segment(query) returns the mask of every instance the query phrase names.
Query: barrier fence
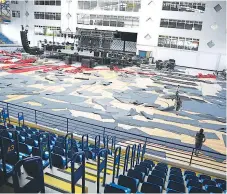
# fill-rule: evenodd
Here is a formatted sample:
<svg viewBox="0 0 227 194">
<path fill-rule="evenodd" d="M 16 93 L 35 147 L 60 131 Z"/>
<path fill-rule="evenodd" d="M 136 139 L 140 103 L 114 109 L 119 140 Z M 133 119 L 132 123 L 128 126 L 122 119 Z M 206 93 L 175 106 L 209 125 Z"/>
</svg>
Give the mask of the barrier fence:
<svg viewBox="0 0 227 194">
<path fill-rule="evenodd" d="M 110 128 L 99 125 L 97 125 L 75 119 L 66 117 L 51 113 L 48 113 L 43 111 L 21 106 L 6 102 L 0 101 L 0 108 L 4 108 L 7 109 L 10 116 L 11 117 L 17 118 L 19 112 L 23 112 L 25 121 L 34 123 L 38 125 L 60 130 L 68 133 L 72 132 L 75 134 L 80 135 L 89 134 L 89 138 L 94 139 L 96 135 L 107 136 L 116 136 L 116 144 L 121 146 L 125 148 L 129 145 L 139 144 L 146 145 L 146 155 L 152 155 L 160 158 L 161 159 L 167 159 L 173 162 L 177 162 L 186 165 L 190 166 L 194 166 L 202 168 L 206 168 L 218 171 L 222 173 L 226 171 L 226 155 L 216 152 L 202 149 L 200 154 L 196 157 L 194 153 L 195 151 L 193 145 L 190 146 L 179 143 L 176 143 L 159 139 L 151 135 L 147 135 L 147 136 L 136 133 L 129 132 L 125 130 L 117 128 Z"/>
</svg>

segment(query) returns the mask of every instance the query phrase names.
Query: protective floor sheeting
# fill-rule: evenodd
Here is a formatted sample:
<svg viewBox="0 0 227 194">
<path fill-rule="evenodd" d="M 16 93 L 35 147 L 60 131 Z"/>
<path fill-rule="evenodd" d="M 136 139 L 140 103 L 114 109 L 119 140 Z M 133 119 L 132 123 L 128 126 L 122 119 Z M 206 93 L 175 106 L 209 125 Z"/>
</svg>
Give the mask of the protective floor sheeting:
<svg viewBox="0 0 227 194">
<path fill-rule="evenodd" d="M 39 110 L 78 120 L 70 128 L 77 130 L 82 134 L 85 130 L 90 130 L 94 132 L 98 128 L 91 125 L 83 127 L 78 121 L 81 121 L 114 129 L 120 129 L 125 132 L 129 132 L 157 139 L 152 143 L 160 143 L 161 140 L 171 143 L 164 143 L 164 145 L 179 149 L 181 148 L 173 143 L 190 147 L 189 151 L 194 147 L 194 137 L 196 133 L 200 128 L 204 128 L 207 141 L 202 148 L 219 153 L 224 153 L 225 149 L 223 145 L 227 145 L 222 132 L 226 122 L 225 105 L 226 99 L 225 94 L 226 92 L 224 82 L 204 80 L 198 80 L 196 76 L 187 74 L 187 70 L 181 70 L 171 73 L 163 71 L 161 72 L 155 71 L 158 76 L 154 77 L 147 75 L 129 74 L 129 73 L 109 71 L 96 71 L 73 74 L 67 74 L 60 71 L 56 71 L 44 73 L 40 72 L 20 74 L 8 74 L 0 75 L 0 100 Z M 179 116 L 176 115 L 173 99 L 178 85 L 180 85 L 180 95 L 182 99 L 182 107 L 179 112 Z M 59 120 L 58 123 L 50 123 L 51 127 L 58 128 L 65 130 L 66 123 Z M 167 157 L 166 153 L 155 150 L 150 151 L 162 157 Z M 45 125 L 45 115 L 39 117 L 39 123 Z M 136 71 L 143 71 L 139 68 L 135 67 L 125 69 Z M 145 71 L 154 72 L 153 68 L 149 68 Z M 129 137 L 123 141 L 132 140 Z M 209 153 L 208 157 L 215 157 Z M 24 117 L 29 116 L 27 112 Z"/>
</svg>

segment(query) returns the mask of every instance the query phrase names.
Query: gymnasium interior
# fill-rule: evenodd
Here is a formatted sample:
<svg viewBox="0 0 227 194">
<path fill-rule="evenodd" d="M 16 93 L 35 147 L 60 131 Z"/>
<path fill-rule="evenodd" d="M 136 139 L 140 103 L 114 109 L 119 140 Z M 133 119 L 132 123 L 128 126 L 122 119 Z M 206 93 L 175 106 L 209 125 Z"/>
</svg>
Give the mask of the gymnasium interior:
<svg viewBox="0 0 227 194">
<path fill-rule="evenodd" d="M 0 193 L 226 193 L 226 1 L 202 1 L 186 0 L 170 1 L 160 0 L 156 1 L 148 0 L 0 0 L 0 163 Z"/>
</svg>

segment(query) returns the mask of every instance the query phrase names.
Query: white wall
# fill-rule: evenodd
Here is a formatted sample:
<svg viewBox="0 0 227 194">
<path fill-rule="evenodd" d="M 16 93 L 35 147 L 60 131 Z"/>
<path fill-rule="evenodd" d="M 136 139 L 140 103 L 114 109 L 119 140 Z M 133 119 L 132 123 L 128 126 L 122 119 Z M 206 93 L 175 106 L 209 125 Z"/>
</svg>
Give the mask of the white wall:
<svg viewBox="0 0 227 194">
<path fill-rule="evenodd" d="M 214 70 L 219 69 L 223 69 L 226 65 L 225 59 L 226 59 L 226 1 L 207 1 L 205 13 L 196 13 L 169 11 L 162 11 L 162 0 L 158 1 L 154 1 L 149 5 L 150 0 L 143 0 L 142 5 L 140 21 L 140 26 L 138 36 L 137 47 L 137 51 L 142 50 L 148 51 L 152 51 L 154 58 L 163 60 L 173 58 L 176 60 L 177 65 L 199 68 L 204 69 Z M 158 35 L 165 35 L 190 38 L 195 38 L 200 40 L 199 47 L 199 51 L 190 51 L 167 48 L 163 48 L 157 47 L 158 43 Z M 179 29 L 161 28 L 159 27 L 161 18 L 173 19 L 186 20 L 203 21 L 202 31 L 198 31 Z M 213 7 L 218 4 L 222 5 L 222 10 L 217 13 Z M 216 45 L 210 49 L 207 44 L 211 39 Z M 215 30 L 211 29 L 211 25 L 216 22 L 219 28 Z M 151 37 L 151 39 L 144 38 L 148 33 Z M 151 20 L 147 21 L 148 18 L 151 18 Z"/>
</svg>

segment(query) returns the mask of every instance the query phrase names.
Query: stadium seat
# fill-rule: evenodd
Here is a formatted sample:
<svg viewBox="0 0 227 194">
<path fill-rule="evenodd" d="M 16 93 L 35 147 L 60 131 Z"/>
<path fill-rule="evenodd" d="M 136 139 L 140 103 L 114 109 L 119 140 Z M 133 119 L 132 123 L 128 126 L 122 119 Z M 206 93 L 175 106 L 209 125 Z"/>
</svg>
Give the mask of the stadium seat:
<svg viewBox="0 0 227 194">
<path fill-rule="evenodd" d="M 217 186 L 220 187 L 224 192 L 226 189 L 226 183 L 218 183 Z"/>
<path fill-rule="evenodd" d="M 146 160 L 142 161 L 150 164 L 154 167 L 155 165 L 153 161 L 152 160 L 144 159 Z"/>
<path fill-rule="evenodd" d="M 205 187 L 205 191 L 211 193 L 222 193 L 223 190 L 219 187 L 214 186 L 210 185 L 206 185 Z"/>
<path fill-rule="evenodd" d="M 152 170 L 152 166 L 153 168 L 152 164 L 150 164 L 146 162 L 140 162 L 140 164 L 138 165 L 145 166 L 150 170 Z"/>
<path fill-rule="evenodd" d="M 148 175 L 149 174 L 149 170 L 146 166 L 136 165 L 135 166 L 134 170 L 145 173 L 145 175 Z"/>
<path fill-rule="evenodd" d="M 57 154 L 51 153 L 53 167 L 54 166 L 58 168 L 64 169 L 66 166 L 66 158 L 63 156 Z"/>
<path fill-rule="evenodd" d="M 196 187 L 192 186 L 191 185 L 188 189 L 188 193 L 206 193 L 206 191 L 201 188 Z"/>
<path fill-rule="evenodd" d="M 187 188 L 192 187 L 202 188 L 202 183 L 195 179 L 196 180 L 191 179 L 189 180 L 187 180 L 186 185 Z"/>
<path fill-rule="evenodd" d="M 169 172 L 171 173 L 170 174 L 174 175 L 178 177 L 183 178 L 182 173 L 181 171 L 177 171 L 173 170 Z"/>
<path fill-rule="evenodd" d="M 161 166 L 156 165 L 154 168 L 154 170 L 156 170 L 164 172 L 166 174 L 167 174 L 167 170 L 169 169 L 165 168 L 167 167 Z"/>
<path fill-rule="evenodd" d="M 25 142 L 26 144 L 31 146 L 38 147 L 38 141 L 36 140 L 31 139 L 33 138 L 26 138 Z"/>
<path fill-rule="evenodd" d="M 216 184 L 222 183 L 220 184 L 226 184 L 226 180 L 224 180 L 215 178 L 212 180 L 216 182 Z"/>
<path fill-rule="evenodd" d="M 123 186 L 112 183 L 110 184 L 106 184 L 105 186 L 104 193 L 131 193 L 131 189 L 127 188 Z"/>
<path fill-rule="evenodd" d="M 20 131 L 20 135 L 26 138 L 30 138 L 31 136 L 31 134 L 26 133 L 28 132 Z"/>
<path fill-rule="evenodd" d="M 58 139 L 55 143 L 55 146 L 62 148 L 65 148 L 65 143 L 63 142 L 59 142 Z"/>
<path fill-rule="evenodd" d="M 125 186 L 123 187 L 130 188 L 132 193 L 136 193 L 138 188 L 139 182 L 139 180 L 134 178 L 122 175 L 120 175 L 118 179 L 118 185 Z"/>
<path fill-rule="evenodd" d="M 211 180 L 205 179 L 203 179 L 202 182 L 203 186 L 207 185 L 211 185 L 216 186 L 216 182 Z"/>
<path fill-rule="evenodd" d="M 170 169 L 170 173 L 171 171 L 175 171 L 182 172 L 180 168 L 175 167 L 171 167 Z"/>
<path fill-rule="evenodd" d="M 27 156 L 31 155 L 32 151 L 32 146 L 26 145 L 28 144 L 19 143 L 19 152 L 23 153 L 29 155 Z"/>
<path fill-rule="evenodd" d="M 162 193 L 162 187 L 158 185 L 146 182 L 145 181 L 142 185 L 141 190 L 142 193 Z"/>
<path fill-rule="evenodd" d="M 161 186 L 163 189 L 164 185 L 164 179 L 160 177 L 152 175 L 149 175 L 147 179 L 147 182 L 149 182 L 153 184 L 155 184 Z"/>
<path fill-rule="evenodd" d="M 177 182 L 173 181 L 169 181 L 167 187 L 169 189 L 175 190 L 180 192 L 185 193 L 185 188 L 184 184 L 181 184 Z"/>
<path fill-rule="evenodd" d="M 196 173 L 192 171 L 185 171 L 184 173 L 185 177 L 187 175 L 192 175 L 196 176 Z"/>
<path fill-rule="evenodd" d="M 8 164 L 6 164 L 6 172 L 7 174 L 11 174 L 13 171 L 13 166 Z M 0 173 L 3 172 L 3 167 L 2 160 L 0 160 Z"/>
<path fill-rule="evenodd" d="M 57 146 L 54 146 L 52 151 L 53 151 L 54 154 L 57 154 L 62 156 L 66 156 L 65 151 L 66 150 L 62 148 Z"/>
<path fill-rule="evenodd" d="M 163 178 L 164 179 L 164 183 L 166 179 L 166 174 L 164 172 L 156 170 L 153 170 L 151 173 L 151 175 L 157 176 Z"/>
<path fill-rule="evenodd" d="M 200 180 L 206 179 L 211 180 L 211 177 L 206 175 L 200 174 L 198 176 Z"/>
<path fill-rule="evenodd" d="M 89 150 L 85 150 L 85 156 L 89 159 L 95 160 L 96 156 L 97 155 L 93 152 Z"/>
<path fill-rule="evenodd" d="M 199 178 L 198 177 L 194 175 L 189 174 L 185 176 L 185 181 L 190 180 L 195 180 L 199 181 Z"/>
<path fill-rule="evenodd" d="M 21 143 L 25 143 L 25 137 L 20 135 L 18 135 L 19 141 Z"/>
<path fill-rule="evenodd" d="M 158 163 L 157 166 L 160 166 L 164 168 L 168 169 L 168 165 L 164 163 Z"/>
<path fill-rule="evenodd" d="M 127 175 L 128 176 L 139 180 L 142 184 L 143 181 L 144 183 L 145 173 L 137 171 L 138 170 L 129 169 Z"/>
<path fill-rule="evenodd" d="M 183 178 L 172 174 L 170 174 L 169 179 L 169 181 L 174 181 L 179 183 L 184 184 L 184 182 Z"/>
</svg>

